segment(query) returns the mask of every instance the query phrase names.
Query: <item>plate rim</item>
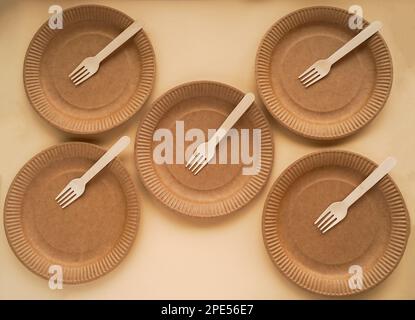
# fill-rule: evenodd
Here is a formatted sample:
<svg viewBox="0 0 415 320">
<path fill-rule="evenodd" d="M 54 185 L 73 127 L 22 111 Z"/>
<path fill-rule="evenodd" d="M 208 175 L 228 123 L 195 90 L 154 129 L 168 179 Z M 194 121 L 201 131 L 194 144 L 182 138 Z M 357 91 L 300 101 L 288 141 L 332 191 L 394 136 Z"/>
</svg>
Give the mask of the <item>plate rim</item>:
<svg viewBox="0 0 415 320">
<path fill-rule="evenodd" d="M 274 209 L 269 209 L 269 203 L 276 197 L 284 197 L 284 194 L 292 183 L 284 180 L 291 179 L 297 179 L 292 172 L 301 166 L 303 171 L 307 162 L 316 162 L 323 161 L 325 157 L 332 157 L 331 161 L 337 157 L 343 156 L 360 163 L 369 173 L 377 167 L 376 163 L 363 155 L 353 152 L 342 150 L 324 150 L 310 153 L 296 160 L 287 167 L 277 178 L 270 189 L 265 201 L 262 216 L 262 233 L 264 245 L 269 256 L 273 263 L 282 274 L 288 279 L 300 287 L 311 292 L 327 296 L 349 296 L 362 293 L 378 285 L 386 279 L 396 268 L 404 255 L 411 229 L 409 212 L 401 192 L 396 184 L 393 180 L 390 175 L 386 175 L 380 184 L 388 184 L 389 192 L 393 194 L 389 203 L 399 203 L 400 211 L 395 214 L 405 216 L 404 222 L 395 223 L 403 228 L 401 235 L 404 234 L 405 238 L 404 242 L 400 244 L 391 236 L 389 236 L 388 246 L 392 243 L 400 248 L 399 252 L 394 251 L 392 254 L 387 255 L 386 259 L 392 259 L 394 254 L 399 256 L 392 264 L 387 264 L 385 270 L 385 263 L 380 267 L 381 271 L 377 270 L 378 273 L 370 274 L 375 278 L 368 278 L 372 282 L 367 286 L 367 277 L 365 277 L 365 287 L 361 290 L 352 291 L 344 282 L 334 280 L 335 284 L 331 282 L 328 289 L 324 289 L 324 284 L 321 283 L 328 279 L 320 280 L 314 277 L 314 281 L 308 280 L 314 276 L 300 269 L 288 256 L 285 252 L 283 247 L 278 240 L 277 224 L 276 220 L 269 218 L 269 215 L 278 216 L 278 206 L 275 202 L 273 203 Z M 381 258 L 386 257 L 385 250 Z M 280 263 L 285 262 L 284 268 Z M 385 275 L 380 274 L 387 270 Z M 375 265 L 379 267 L 379 262 Z"/>
<path fill-rule="evenodd" d="M 25 54 L 23 64 L 23 85 L 25 89 L 26 95 L 32 107 L 38 115 L 54 127 L 67 133 L 82 135 L 91 135 L 106 132 L 123 124 L 132 118 L 146 103 L 153 90 L 156 76 L 156 65 L 154 49 L 145 30 L 140 31 L 143 37 L 142 46 L 145 52 L 146 60 L 143 64 L 143 69 L 147 69 L 145 77 L 140 78 L 140 85 L 126 104 L 115 113 L 112 113 L 108 116 L 102 118 L 89 125 L 90 121 L 87 119 L 78 123 L 78 119 L 63 114 L 63 113 L 56 111 L 45 95 L 40 82 L 40 64 L 44 51 L 39 52 L 36 47 L 40 42 L 43 46 L 47 46 L 48 41 L 39 38 L 45 34 L 59 32 L 48 27 L 48 19 L 38 29 L 31 39 Z M 92 4 L 86 4 L 67 8 L 63 10 L 63 15 L 68 14 L 75 15 L 83 11 L 97 10 L 103 12 L 108 12 L 131 23 L 135 20 L 121 11 L 104 5 Z"/>
<path fill-rule="evenodd" d="M 313 11 L 331 11 L 340 16 L 349 15 L 348 11 L 341 8 L 330 6 L 311 6 L 295 10 L 287 14 L 279 19 L 268 28 L 261 40 L 255 58 L 255 77 L 257 89 L 263 103 L 274 119 L 285 128 L 291 132 L 304 138 L 319 141 L 333 141 L 345 138 L 356 133 L 372 122 L 384 107 L 389 97 L 393 81 L 393 63 L 390 51 L 385 41 L 379 32 L 370 39 L 377 42 L 371 47 L 376 47 L 374 56 L 378 55 L 380 61 L 382 59 L 382 68 L 388 69 L 387 74 L 377 78 L 375 84 L 374 89 L 366 104 L 357 112 L 350 117 L 340 122 L 336 122 L 330 125 L 328 130 L 326 125 L 317 126 L 310 129 L 311 122 L 305 121 L 294 115 L 289 111 L 273 92 L 273 88 L 270 80 L 269 61 L 272 57 L 272 52 L 274 47 L 273 42 L 270 38 L 278 31 L 274 30 L 280 25 L 293 18 L 300 16 L 309 14 Z M 363 18 L 364 25 L 367 26 L 368 22 Z M 375 90 L 380 91 L 374 94 Z M 264 49 L 268 47 L 272 49 Z"/>
<path fill-rule="evenodd" d="M 24 196 L 24 189 L 29 185 L 36 174 L 33 175 L 33 171 L 42 169 L 41 165 L 46 161 L 50 161 L 59 150 L 66 149 L 75 149 L 74 152 L 90 152 L 96 154 L 98 158 L 104 154 L 106 150 L 99 146 L 91 143 L 81 142 L 64 142 L 49 147 L 37 153 L 25 162 L 13 179 L 8 189 L 5 199 L 3 210 L 3 224 L 7 241 L 14 254 L 18 259 L 29 271 L 49 281 L 48 266 L 53 265 L 53 261 L 47 259 L 31 246 L 30 242 L 24 237 L 23 227 L 21 223 L 21 212 L 17 212 L 19 208 L 21 209 L 22 202 L 17 201 L 22 200 Z M 119 158 L 115 158 L 109 166 L 116 166 L 123 176 L 116 175 L 118 181 L 122 183 L 121 178 L 124 182 L 125 194 L 127 206 L 126 211 L 126 219 L 123 231 L 115 246 L 101 259 L 79 266 L 72 266 L 62 265 L 63 275 L 63 283 L 70 285 L 85 283 L 98 279 L 112 271 L 125 259 L 134 244 L 140 220 L 141 210 L 140 205 L 142 201 L 134 185 L 132 178 Z M 22 240 L 19 235 L 23 235 L 23 245 L 20 243 Z M 16 229 L 20 234 L 16 236 Z M 26 249 L 31 253 L 28 256 Z M 20 217 L 9 217 L 12 215 Z M 111 258 L 107 257 L 111 254 Z M 118 252 L 113 249 L 116 248 Z M 69 278 L 65 277 L 66 274 Z"/>
<path fill-rule="evenodd" d="M 257 112 L 256 117 L 262 125 L 263 132 L 261 140 L 261 170 L 259 174 L 252 176 L 255 181 L 259 181 L 261 187 L 256 190 L 253 190 L 255 182 L 250 181 L 241 191 L 229 198 L 215 204 L 209 203 L 210 204 L 197 205 L 180 199 L 172 195 L 171 191 L 166 188 L 158 188 L 160 181 L 153 169 L 153 162 L 150 156 L 144 159 L 142 149 L 151 148 L 151 146 L 144 147 L 143 139 L 150 143 L 153 128 L 148 123 L 148 118 L 156 126 L 159 120 L 154 115 L 158 110 L 165 100 L 174 99 L 178 92 L 206 86 L 217 87 L 223 90 L 227 90 L 228 94 L 236 95 L 242 99 L 244 93 L 240 90 L 230 85 L 221 82 L 208 80 L 196 80 L 177 85 L 163 93 L 153 102 L 151 107 L 143 118 L 142 118 L 137 130 L 134 147 L 135 161 L 136 169 L 143 184 L 149 193 L 169 209 L 187 216 L 205 219 L 228 215 L 229 214 L 240 209 L 252 201 L 264 188 L 271 174 L 274 157 L 274 141 L 270 125 L 264 113 L 256 101 L 255 103 Z M 248 198 L 238 204 L 236 199 L 242 192 L 250 194 Z M 170 195 L 166 201 L 166 193 Z M 268 153 L 263 151 L 268 149 Z"/>
</svg>

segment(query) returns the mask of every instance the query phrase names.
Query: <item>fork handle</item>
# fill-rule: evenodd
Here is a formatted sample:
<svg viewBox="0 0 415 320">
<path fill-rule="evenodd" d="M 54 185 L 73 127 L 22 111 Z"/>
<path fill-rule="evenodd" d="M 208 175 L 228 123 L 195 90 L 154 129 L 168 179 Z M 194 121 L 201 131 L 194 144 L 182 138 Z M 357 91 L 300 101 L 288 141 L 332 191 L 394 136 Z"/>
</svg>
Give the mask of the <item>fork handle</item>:
<svg viewBox="0 0 415 320">
<path fill-rule="evenodd" d="M 108 151 L 106 151 L 104 155 L 87 171 L 84 174 L 80 179 L 86 184 L 97 174 L 110 162 L 128 146 L 130 142 L 130 138 L 127 136 L 123 136 L 113 145 L 111 147 Z"/>
<path fill-rule="evenodd" d="M 219 128 L 210 139 L 209 142 L 214 144 L 211 147 L 215 146 L 225 137 L 227 133 L 235 124 L 246 111 L 252 104 L 255 100 L 255 95 L 252 93 L 247 93 L 229 115 Z"/>
<path fill-rule="evenodd" d="M 390 172 L 395 165 L 396 165 L 397 161 L 394 157 L 389 157 L 381 163 L 366 179 L 347 196 L 342 202 L 347 205 L 345 206 L 349 207 L 353 204 L 364 194 L 369 190 L 386 175 Z"/>
<path fill-rule="evenodd" d="M 368 26 L 360 32 L 353 38 L 335 52 L 328 58 L 329 62 L 332 64 L 336 63 L 340 59 L 347 54 L 357 47 L 369 38 L 374 34 L 381 29 L 382 25 L 381 21 L 374 21 Z"/>
<path fill-rule="evenodd" d="M 105 47 L 96 55 L 96 58 L 101 62 L 122 45 L 139 31 L 143 28 L 142 27 L 138 22 L 139 21 L 134 21 L 131 25 L 122 32 L 115 38 Z"/>
</svg>

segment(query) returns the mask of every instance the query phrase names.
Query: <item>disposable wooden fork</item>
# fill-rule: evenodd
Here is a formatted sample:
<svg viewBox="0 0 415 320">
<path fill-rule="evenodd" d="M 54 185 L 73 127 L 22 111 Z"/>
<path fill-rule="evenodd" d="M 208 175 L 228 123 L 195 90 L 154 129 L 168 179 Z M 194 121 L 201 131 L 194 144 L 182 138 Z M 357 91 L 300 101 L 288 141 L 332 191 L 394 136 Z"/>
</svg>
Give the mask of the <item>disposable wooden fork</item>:
<svg viewBox="0 0 415 320">
<path fill-rule="evenodd" d="M 361 44 L 369 38 L 374 34 L 381 29 L 382 25 L 381 21 L 375 21 L 368 26 L 359 33 L 353 38 L 331 55 L 331 56 L 326 59 L 319 60 L 312 65 L 307 69 L 298 77 L 303 85 L 306 87 L 308 87 L 320 80 L 324 77 L 330 72 L 331 66 L 343 57 Z"/>
<path fill-rule="evenodd" d="M 120 153 L 127 147 L 130 142 L 130 138 L 127 136 L 123 136 L 87 171 L 79 178 L 76 178 L 70 181 L 58 195 L 55 199 L 62 208 L 65 208 L 71 204 L 75 201 L 84 193 L 86 184 Z"/>
<path fill-rule="evenodd" d="M 396 164 L 396 159 L 392 157 L 388 157 L 385 161 L 380 164 L 368 177 L 347 196 L 344 200 L 330 204 L 328 208 L 318 217 L 314 224 L 318 226 L 316 227 L 324 234 L 340 222 L 346 217 L 348 212 L 348 208 L 351 206 L 359 199 L 387 174 L 389 173 Z"/>
<path fill-rule="evenodd" d="M 69 75 L 69 77 L 73 83 L 77 86 L 85 81 L 95 74 L 98 70 L 101 62 L 105 59 L 139 31 L 143 28 L 139 25 L 137 21 L 135 21 L 126 29 L 114 39 L 104 48 L 95 56 L 85 58 Z"/>
<path fill-rule="evenodd" d="M 196 176 L 208 163 L 214 156 L 215 154 L 216 147 L 220 142 L 226 135 L 228 131 L 232 128 L 237 121 L 245 112 L 251 105 L 254 101 L 255 97 L 253 93 L 247 93 L 234 109 L 215 133 L 209 140 L 208 142 L 204 142 L 197 146 L 197 147 L 193 154 L 187 162 L 186 167 Z"/>
</svg>

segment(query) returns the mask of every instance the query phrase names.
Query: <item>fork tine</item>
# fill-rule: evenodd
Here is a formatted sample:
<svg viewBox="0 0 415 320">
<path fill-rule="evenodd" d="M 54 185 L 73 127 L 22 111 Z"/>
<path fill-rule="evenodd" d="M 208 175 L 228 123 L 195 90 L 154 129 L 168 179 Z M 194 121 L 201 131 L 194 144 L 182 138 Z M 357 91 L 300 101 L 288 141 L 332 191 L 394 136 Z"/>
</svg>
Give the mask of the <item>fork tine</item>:
<svg viewBox="0 0 415 320">
<path fill-rule="evenodd" d="M 202 159 L 203 158 L 203 154 L 199 153 L 198 153 L 193 162 L 189 167 L 188 169 L 192 171 L 193 173 L 194 168 L 198 166 L 198 165 Z"/>
<path fill-rule="evenodd" d="M 62 205 L 62 209 L 66 208 L 68 206 L 73 203 L 77 198 L 78 200 L 79 195 L 75 193 L 72 197 L 65 202 L 66 203 Z"/>
<path fill-rule="evenodd" d="M 78 80 L 75 84 L 76 86 L 82 83 L 88 79 L 94 74 L 90 72 L 86 74 L 83 78 Z"/>
<path fill-rule="evenodd" d="M 306 88 L 312 85 L 318 81 L 322 78 L 323 78 L 320 74 L 319 77 L 316 78 L 311 82 L 306 85 Z"/>
<path fill-rule="evenodd" d="M 330 218 L 325 221 L 325 223 L 324 223 L 317 228 L 321 229 L 319 230 L 322 231 L 327 227 L 330 225 L 332 225 L 330 224 L 338 218 L 334 215 L 331 215 Z"/>
<path fill-rule="evenodd" d="M 84 69 L 71 78 L 71 81 L 74 82 L 75 82 L 85 74 L 89 71 L 86 69 Z"/>
<path fill-rule="evenodd" d="M 59 198 L 61 198 L 70 188 L 69 184 L 67 185 L 66 185 L 62 191 L 56 196 L 55 200 L 57 200 L 58 202 Z"/>
<path fill-rule="evenodd" d="M 298 77 L 299 79 L 302 78 L 312 70 L 314 69 L 314 65 L 311 66 L 307 69 Z"/>
<path fill-rule="evenodd" d="M 82 64 L 80 64 L 69 74 L 69 78 L 73 78 L 71 77 L 73 76 L 85 66 L 81 63 Z"/>
<path fill-rule="evenodd" d="M 63 205 L 61 204 L 64 203 L 74 192 L 73 188 L 72 190 L 71 188 L 68 192 L 57 201 L 59 205 Z"/>
<path fill-rule="evenodd" d="M 82 78 L 84 75 L 88 73 L 88 69 L 84 69 L 71 78 L 72 82 L 74 82 L 78 81 L 78 79 Z"/>
<path fill-rule="evenodd" d="M 192 173 L 196 174 L 195 173 L 200 166 L 203 165 L 203 164 L 205 160 L 204 158 L 201 158 L 198 162 L 196 166 L 194 166 L 192 170 L 191 169 Z"/>
<path fill-rule="evenodd" d="M 320 222 L 320 220 L 324 218 L 330 211 L 330 207 L 327 207 L 319 217 L 315 220 L 314 224 L 316 224 Z"/>
<path fill-rule="evenodd" d="M 84 67 L 82 68 L 72 76 L 70 77 L 71 81 L 80 75 L 85 72 L 86 69 Z"/>
<path fill-rule="evenodd" d="M 65 194 L 60 197 L 57 201 L 59 203 L 61 202 L 70 195 L 70 194 L 74 191 L 70 188 Z"/>
<path fill-rule="evenodd" d="M 300 81 L 304 83 L 305 81 L 311 77 L 315 76 L 318 72 L 316 69 L 313 69 L 313 70 L 308 73 L 308 74 L 301 78 L 300 77 Z"/>
<path fill-rule="evenodd" d="M 185 166 L 187 168 L 193 161 L 197 154 L 197 152 L 196 152 L 192 154 L 190 158 L 187 162 Z"/>
<path fill-rule="evenodd" d="M 59 206 L 63 207 L 66 202 L 75 196 L 75 193 L 71 193 L 70 195 L 60 202 L 59 203 L 58 202 Z"/>
<path fill-rule="evenodd" d="M 186 165 L 189 170 L 191 170 L 192 166 L 194 166 L 197 161 L 197 160 L 200 156 L 200 155 L 197 151 L 192 155 L 191 160 L 191 161 L 189 160 L 187 165 Z"/>
<path fill-rule="evenodd" d="M 195 173 L 194 171 L 194 175 L 197 175 L 208 163 L 208 162 L 206 158 L 205 160 L 199 167 Z"/>
<path fill-rule="evenodd" d="M 303 82 L 302 82 L 305 87 L 306 85 L 306 87 L 312 82 L 316 79 L 320 77 L 320 73 L 318 73 L 314 74 L 314 75 Z"/>
<path fill-rule="evenodd" d="M 323 230 L 322 231 L 323 234 L 330 230 L 330 229 L 336 225 L 337 225 L 340 220 L 337 220 L 337 217 L 333 220 L 332 221 L 328 227 L 326 226 L 327 227 Z"/>
<path fill-rule="evenodd" d="M 196 165 L 192 168 L 192 172 L 196 172 L 194 171 L 197 170 L 200 166 L 201 164 L 202 166 L 205 161 L 206 160 L 204 155 L 202 153 L 201 156 L 198 160 Z"/>
<path fill-rule="evenodd" d="M 317 228 L 321 229 L 323 225 L 325 225 L 327 221 L 329 221 L 333 216 L 333 214 L 334 213 L 330 212 L 323 218 L 325 219 L 323 219 L 318 223 Z"/>
</svg>

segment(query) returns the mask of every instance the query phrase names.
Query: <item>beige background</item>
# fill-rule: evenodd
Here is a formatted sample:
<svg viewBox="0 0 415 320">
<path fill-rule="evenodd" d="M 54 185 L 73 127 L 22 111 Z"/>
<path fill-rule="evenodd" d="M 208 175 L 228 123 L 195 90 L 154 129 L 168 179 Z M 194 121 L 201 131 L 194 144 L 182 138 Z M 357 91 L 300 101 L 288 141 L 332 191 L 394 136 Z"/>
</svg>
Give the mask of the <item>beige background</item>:
<svg viewBox="0 0 415 320">
<path fill-rule="evenodd" d="M 270 118 L 275 140 L 275 158 L 272 175 L 265 189 L 244 209 L 223 219 L 208 221 L 195 221 L 170 211 L 157 202 L 144 188 L 137 176 L 132 156 L 133 146 L 121 157 L 135 180 L 143 202 L 140 228 L 132 251 L 117 269 L 99 280 L 79 286 L 66 286 L 60 291 L 50 291 L 46 281 L 28 271 L 13 254 L 7 243 L 2 222 L 0 226 L 0 298 L 94 299 L 111 298 L 161 299 L 165 298 L 270 299 L 298 299 L 321 298 L 294 285 L 277 270 L 269 258 L 263 244 L 261 229 L 262 208 L 267 194 L 273 181 L 290 163 L 309 152 L 331 148 L 356 151 L 380 163 L 387 155 L 395 155 L 400 162 L 391 175 L 402 191 L 412 218 L 412 227 L 414 231 L 415 191 L 415 136 L 415 80 L 414 63 L 415 4 L 413 0 L 387 1 L 309 1 L 301 0 L 179 1 L 94 1 L 116 8 L 141 21 L 156 51 L 157 73 L 154 90 L 147 104 L 130 122 L 91 141 L 107 147 L 121 135 L 135 136 L 138 121 L 152 101 L 168 89 L 185 81 L 206 79 L 224 82 L 246 91 L 256 90 L 254 71 L 255 56 L 260 40 L 269 27 L 282 16 L 296 9 L 317 4 L 330 4 L 347 9 L 351 4 L 359 3 L 363 8 L 367 20 L 381 20 L 384 24 L 382 33 L 392 53 L 394 65 L 394 82 L 391 95 L 384 109 L 370 125 L 353 137 L 332 145 L 316 144 L 297 137 L 283 129 Z M 0 60 L 2 65 L 0 88 L 0 133 L 1 145 L 0 170 L 1 208 L 11 180 L 26 161 L 41 150 L 59 142 L 77 139 L 53 128 L 34 112 L 25 95 L 22 79 L 22 68 L 25 52 L 33 35 L 40 25 L 48 19 L 48 7 L 52 4 L 59 4 L 66 8 L 86 2 L 78 1 L 14 1 L 0 0 Z M 401 263 L 389 278 L 376 288 L 356 297 L 365 299 L 394 298 L 415 298 L 415 236 L 413 232 Z"/>
</svg>

